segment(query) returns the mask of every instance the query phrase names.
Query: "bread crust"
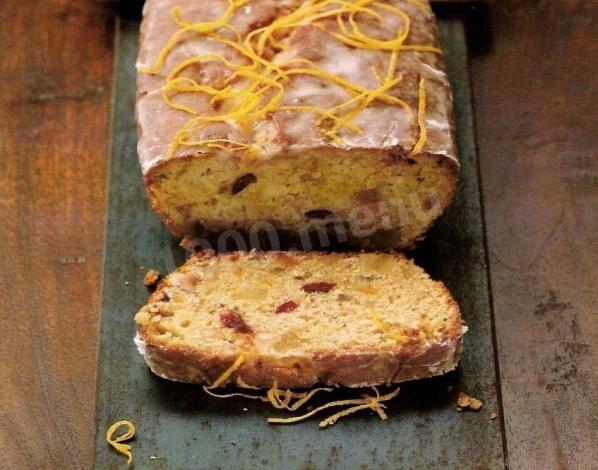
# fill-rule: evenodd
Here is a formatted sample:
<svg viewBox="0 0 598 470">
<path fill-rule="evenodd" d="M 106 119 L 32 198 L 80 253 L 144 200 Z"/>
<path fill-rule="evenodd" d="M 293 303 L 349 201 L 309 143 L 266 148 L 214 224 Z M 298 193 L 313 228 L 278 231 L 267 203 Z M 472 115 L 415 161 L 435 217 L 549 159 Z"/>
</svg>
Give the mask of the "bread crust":
<svg viewBox="0 0 598 470">
<path fill-rule="evenodd" d="M 182 51 L 173 51 L 171 59 L 167 59 L 163 71 L 153 75 L 144 72 L 142 68 L 151 66 L 169 38 L 177 29 L 171 16 L 172 7 L 179 6 L 183 16 L 194 21 L 207 21 L 226 9 L 226 0 L 205 0 L 201 2 L 187 2 L 179 0 L 147 0 L 144 6 L 140 34 L 140 47 L 138 59 L 137 96 L 138 151 L 143 174 L 166 159 L 168 147 L 181 124 L 188 120 L 188 113 L 169 107 L 161 97 L 161 88 L 164 84 L 166 72 L 189 55 L 182 40 Z M 413 136 L 406 136 L 404 124 L 408 118 L 398 105 L 377 108 L 373 122 L 365 122 L 362 133 L 342 134 L 342 145 L 336 145 L 316 132 L 302 127 L 291 136 L 285 135 L 285 126 L 270 121 L 268 117 L 259 121 L 269 126 L 268 142 L 277 144 L 263 151 L 262 159 L 278 158 L 288 153 L 305 152 L 316 149 L 325 149 L 334 153 L 335 149 L 351 150 L 388 151 L 399 150 L 407 155 L 413 144 Z M 425 77 L 429 87 L 427 101 L 428 138 L 422 152 L 449 158 L 458 165 L 452 107 L 452 97 L 442 54 L 434 53 L 404 53 L 397 69 L 406 77 L 399 95 L 411 104 L 418 105 L 418 78 Z M 387 52 L 372 50 L 360 55 L 351 47 L 339 45 L 326 53 L 335 54 L 338 63 L 356 61 L 360 68 L 369 70 L 366 78 L 360 70 L 339 71 L 340 75 L 364 86 L 376 86 L 376 79 L 369 74 L 372 66 L 386 66 Z M 436 22 L 433 12 L 423 12 L 407 0 L 390 0 L 390 4 L 402 8 L 411 19 L 411 30 L 407 43 L 414 42 L 438 47 Z M 249 16 L 258 19 L 270 16 L 279 3 L 294 9 L 303 2 L 299 0 L 251 0 L 251 8 L 237 13 L 231 24 L 242 23 L 246 32 L 250 32 L 246 23 L 258 25 L 260 21 L 248 21 Z M 190 156 L 209 158 L 221 156 L 222 152 L 204 148 L 190 147 L 174 154 L 173 158 L 186 158 Z M 286 46 L 301 58 L 303 45 L 310 38 L 302 38 Z M 211 42 L 208 47 L 216 54 L 230 55 L 229 48 L 219 46 Z M 233 159 L 244 152 L 231 152 L 225 156 Z M 206 102 L 201 110 L 210 113 L 210 105 Z M 334 42 L 326 37 L 326 46 Z"/>
<path fill-rule="evenodd" d="M 247 385 L 270 388 L 275 380 L 283 388 L 305 388 L 320 383 L 355 387 L 397 383 L 442 375 L 456 368 L 462 349 L 462 332 L 459 335 L 441 342 L 432 343 L 424 348 L 412 347 L 398 351 L 389 351 L 382 353 L 375 351 L 351 352 L 321 352 L 315 355 L 280 358 L 273 360 L 252 360 L 244 362 L 224 385 L 235 382 L 240 376 Z M 237 357 L 206 356 L 200 351 L 187 348 L 168 348 L 146 339 L 142 329 L 136 339 L 137 346 L 153 373 L 168 380 L 208 385 L 212 383 L 236 361 Z"/>
<path fill-rule="evenodd" d="M 249 345 L 242 353 L 245 359 L 239 368 L 221 385 L 234 384 L 238 376 L 249 385 L 267 388 L 276 380 L 281 387 L 294 388 L 310 387 L 318 383 L 351 387 L 396 383 L 441 375 L 454 369 L 460 358 L 463 336 L 466 330 L 462 323 L 457 303 L 442 283 L 437 282 L 447 306 L 447 313 L 452 312 L 451 321 L 441 339 L 423 344 L 401 344 L 396 347 L 378 350 L 352 348 L 345 350 L 323 350 L 301 355 L 270 356 L 261 354 L 255 354 Z M 225 353 L 213 354 L 187 346 L 167 345 L 155 338 L 145 325 L 138 323 L 138 333 L 135 339 L 138 348 L 150 368 L 156 375 L 170 380 L 208 385 L 212 383 L 238 359 L 239 353 L 233 354 Z M 197 252 L 191 262 L 198 262 L 214 257 L 238 257 L 240 253 L 216 254 L 211 250 Z M 252 252 L 254 256 L 267 256 L 287 260 L 294 256 L 284 252 Z M 150 297 L 149 303 L 160 300 L 169 284 L 167 278 Z M 301 253 L 302 258 L 323 258 L 330 255 L 321 252 Z M 360 253 L 335 253 L 339 257 L 360 257 Z M 393 253 L 389 256 L 412 263 L 408 258 L 398 253 Z"/>
</svg>

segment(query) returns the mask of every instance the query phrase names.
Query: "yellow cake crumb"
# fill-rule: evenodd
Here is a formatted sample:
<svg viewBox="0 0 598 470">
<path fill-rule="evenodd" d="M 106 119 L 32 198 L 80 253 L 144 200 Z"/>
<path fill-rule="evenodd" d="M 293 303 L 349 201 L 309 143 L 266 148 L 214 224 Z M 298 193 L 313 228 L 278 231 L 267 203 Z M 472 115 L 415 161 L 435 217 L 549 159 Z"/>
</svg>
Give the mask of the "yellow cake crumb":
<svg viewBox="0 0 598 470">
<path fill-rule="evenodd" d="M 463 409 L 469 409 L 473 411 L 478 411 L 483 405 L 482 401 L 470 396 L 466 393 L 460 392 L 457 400 L 457 404 L 459 411 Z"/>
<path fill-rule="evenodd" d="M 160 277 L 160 273 L 157 270 L 151 269 L 149 270 L 148 270 L 144 278 L 143 284 L 147 287 L 151 287 L 155 285 L 158 281 Z"/>
</svg>

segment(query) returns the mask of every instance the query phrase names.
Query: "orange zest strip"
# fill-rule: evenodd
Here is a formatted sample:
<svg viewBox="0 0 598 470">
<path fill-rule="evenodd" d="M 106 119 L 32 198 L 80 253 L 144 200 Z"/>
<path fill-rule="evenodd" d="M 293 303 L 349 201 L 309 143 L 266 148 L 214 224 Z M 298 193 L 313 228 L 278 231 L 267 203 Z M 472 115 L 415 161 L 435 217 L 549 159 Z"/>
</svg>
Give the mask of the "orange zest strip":
<svg viewBox="0 0 598 470">
<path fill-rule="evenodd" d="M 257 395 L 253 395 L 241 393 L 217 394 L 213 392 L 207 387 L 204 386 L 203 388 L 206 393 L 212 397 L 226 399 L 226 398 L 241 397 L 251 399 L 259 400 L 265 402 L 271 401 L 265 397 Z"/>
<path fill-rule="evenodd" d="M 350 122 L 376 101 L 401 106 L 413 124 L 415 113 L 405 100 L 393 95 L 392 90 L 403 78 L 396 74 L 401 52 L 441 53 L 434 45 L 405 44 L 410 32 L 411 17 L 400 8 L 379 0 L 307 0 L 290 12 L 277 18 L 270 24 L 252 31 L 243 38 L 239 30 L 230 23 L 241 6 L 247 4 L 250 0 L 227 0 L 226 7 L 219 17 L 212 21 L 193 23 L 183 19 L 179 6 L 172 9 L 173 21 L 180 27 L 168 40 L 151 67 L 143 68 L 142 72 L 156 74 L 161 71 L 169 54 L 173 51 L 184 35 L 198 35 L 218 42 L 229 48 L 237 59 L 228 60 L 218 54 L 208 54 L 186 58 L 168 72 L 162 90 L 163 98 L 168 106 L 190 115 L 190 119 L 179 129 L 168 150 L 167 158 L 173 157 L 180 146 L 212 148 L 228 151 L 252 151 L 253 147 L 247 143 L 226 139 L 197 139 L 197 133 L 211 123 L 222 123 L 246 134 L 242 140 L 252 142 L 253 123 L 279 111 L 307 112 L 319 115 L 315 122 L 316 129 L 336 144 L 344 145 L 338 133 L 343 128 L 354 133 L 362 132 L 360 127 Z M 319 28 L 340 42 L 355 48 L 389 52 L 388 67 L 383 78 L 378 70 L 373 71 L 380 86 L 371 89 L 321 69 L 312 61 L 299 57 L 277 63 L 267 49 L 273 48 L 275 52 L 288 50 L 288 45 L 280 38 L 294 28 L 304 25 Z M 347 100 L 329 109 L 310 104 L 292 105 L 284 103 L 287 83 L 296 75 L 306 75 L 336 85 L 347 93 Z M 365 34 L 357 19 L 368 16 L 383 27 L 385 19 L 389 14 L 400 18 L 393 39 L 381 39 Z M 211 62 L 216 62 L 225 75 L 220 86 L 209 86 L 181 74 L 192 65 L 202 67 Z M 424 82 L 420 82 L 418 112 L 418 138 L 412 152 L 421 152 L 427 137 L 424 120 L 426 95 Z M 207 96 L 215 111 L 193 108 L 189 99 L 184 102 L 177 96 L 191 93 Z M 426 13 L 430 11 L 429 5 L 423 0 L 406 0 Z M 330 20 L 336 23 L 336 30 L 330 28 Z"/>
<path fill-rule="evenodd" d="M 376 387 L 372 387 L 375 392 L 375 396 L 365 396 L 360 399 L 353 399 L 333 401 L 316 408 L 303 415 L 294 417 L 284 418 L 268 418 L 268 422 L 272 424 L 292 424 L 306 419 L 326 409 L 333 407 L 352 405 L 351 407 L 334 414 L 320 422 L 319 426 L 324 428 L 334 424 L 341 418 L 348 415 L 364 409 L 371 409 L 377 412 L 383 420 L 387 419 L 387 415 L 383 410 L 384 406 L 382 403 L 390 400 L 397 396 L 399 392 L 399 388 L 392 392 L 383 396 L 380 395 Z"/>
<path fill-rule="evenodd" d="M 418 113 L 417 118 L 419 129 L 419 137 L 414 147 L 410 152 L 412 156 L 419 154 L 422 150 L 427 140 L 427 130 L 425 118 L 426 108 L 426 96 L 425 79 L 421 77 L 419 84 L 419 96 Z"/>
<path fill-rule="evenodd" d="M 247 389 L 258 390 L 261 388 L 259 387 L 252 386 L 246 383 L 241 377 L 237 377 L 236 384 L 238 387 Z"/>
<path fill-rule="evenodd" d="M 238 392 L 223 394 L 215 394 L 212 390 L 226 382 L 234 372 L 238 370 L 244 361 L 244 356 L 240 355 L 234 363 L 209 386 L 204 386 L 203 390 L 212 397 L 224 399 L 236 397 L 241 397 L 270 403 L 274 408 L 294 412 L 303 406 L 320 391 L 331 392 L 333 388 L 325 387 L 315 388 L 307 392 L 294 392 L 288 389 L 284 390 L 279 389 L 277 380 L 275 380 L 271 388 L 266 392 L 266 396 Z M 353 399 L 332 401 L 314 409 L 303 415 L 285 418 L 268 418 L 268 422 L 274 424 L 290 424 L 304 420 L 326 409 L 341 406 L 351 406 L 328 417 L 319 423 L 319 427 L 327 427 L 336 423 L 339 419 L 364 409 L 370 409 L 376 412 L 383 421 L 387 419 L 383 403 L 390 400 L 398 395 L 399 388 L 385 395 L 381 396 L 377 388 L 372 387 L 376 395 L 364 395 L 359 399 Z M 133 427 L 131 432 L 114 440 L 115 444 L 108 440 L 118 450 L 128 456 L 126 452 L 130 451 L 130 447 L 119 442 L 132 438 L 135 431 Z M 259 388 L 247 384 L 238 376 L 236 382 L 242 388 L 255 390 Z M 107 440 L 118 426 L 129 422 L 119 422 L 112 426 L 107 435 Z M 293 398 L 297 401 L 292 403 Z"/>
<path fill-rule="evenodd" d="M 106 441 L 117 451 L 127 457 L 127 465 L 132 464 L 133 456 L 131 449 L 132 448 L 130 444 L 125 444 L 124 441 L 128 441 L 134 437 L 136 430 L 134 424 L 127 420 L 122 420 L 115 423 L 109 427 L 106 433 Z M 115 437 L 114 435 L 119 427 L 123 426 L 127 427 L 125 433 Z"/>
<path fill-rule="evenodd" d="M 230 376 L 241 366 L 245 359 L 244 355 L 241 354 L 234 363 L 213 382 L 210 386 L 206 387 L 207 390 L 211 390 L 220 386 L 227 381 Z"/>
</svg>

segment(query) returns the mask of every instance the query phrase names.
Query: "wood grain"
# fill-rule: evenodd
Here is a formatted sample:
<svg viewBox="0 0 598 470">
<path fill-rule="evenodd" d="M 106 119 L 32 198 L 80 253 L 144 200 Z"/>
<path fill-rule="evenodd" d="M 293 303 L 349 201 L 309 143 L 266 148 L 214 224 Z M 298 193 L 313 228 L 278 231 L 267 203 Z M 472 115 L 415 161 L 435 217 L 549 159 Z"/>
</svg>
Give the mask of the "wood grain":
<svg viewBox="0 0 598 470">
<path fill-rule="evenodd" d="M 568 0 L 560 2 L 503 0 L 491 8 L 495 41 L 491 52 L 472 58 L 472 65 L 492 282 L 510 464 L 511 468 L 591 468 L 598 420 L 594 403 L 598 401 L 596 373 L 597 324 L 596 219 L 596 71 L 595 2 Z M 89 468 L 92 454 L 96 329 L 98 307 L 112 58 L 111 13 L 93 1 L 4 0 L 0 9 L 0 57 L 2 65 L 0 96 L 0 311 L 5 331 L 0 346 L 0 468 Z"/>
<path fill-rule="evenodd" d="M 598 52 L 596 32 L 597 2 L 569 0 L 559 2 L 506 0 L 494 5 L 491 18 L 495 37 L 492 53 L 472 59 L 483 188 L 490 255 L 490 265 L 510 467 L 514 469 L 561 468 L 582 469 L 595 468 L 598 437 L 598 381 L 596 365 L 598 361 L 598 272 L 596 263 L 598 223 L 598 141 L 596 137 Z"/>
<path fill-rule="evenodd" d="M 0 77 L 0 264 L 0 310 L 3 321 L 3 333 L 0 345 L 0 469 L 39 468 L 89 468 L 92 455 L 97 323 L 104 216 L 113 32 L 111 15 L 93 1 L 4 0 L 0 9 L 0 62 L 2 66 Z"/>
</svg>

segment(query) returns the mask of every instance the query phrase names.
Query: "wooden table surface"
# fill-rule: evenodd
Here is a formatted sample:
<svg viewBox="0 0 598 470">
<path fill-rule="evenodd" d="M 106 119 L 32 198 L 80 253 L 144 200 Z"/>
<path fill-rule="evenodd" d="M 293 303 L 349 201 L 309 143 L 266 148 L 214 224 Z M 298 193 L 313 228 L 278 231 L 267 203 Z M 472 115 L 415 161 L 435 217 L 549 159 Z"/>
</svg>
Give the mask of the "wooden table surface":
<svg viewBox="0 0 598 470">
<path fill-rule="evenodd" d="M 472 22 L 471 61 L 492 295 L 509 466 L 513 469 L 595 469 L 598 422 L 598 361 L 597 262 L 598 152 L 596 90 L 598 43 L 596 35 L 597 4 L 583 0 L 541 1 L 502 0 L 490 6 L 487 25 L 477 15 Z M 115 12 L 92 0 L 4 0 L 0 9 L 0 83 L 0 311 L 4 332 L 0 346 L 0 468 L 90 468 L 93 449 L 96 352 L 107 171 Z M 491 41 L 478 32 L 491 33 Z"/>
</svg>

